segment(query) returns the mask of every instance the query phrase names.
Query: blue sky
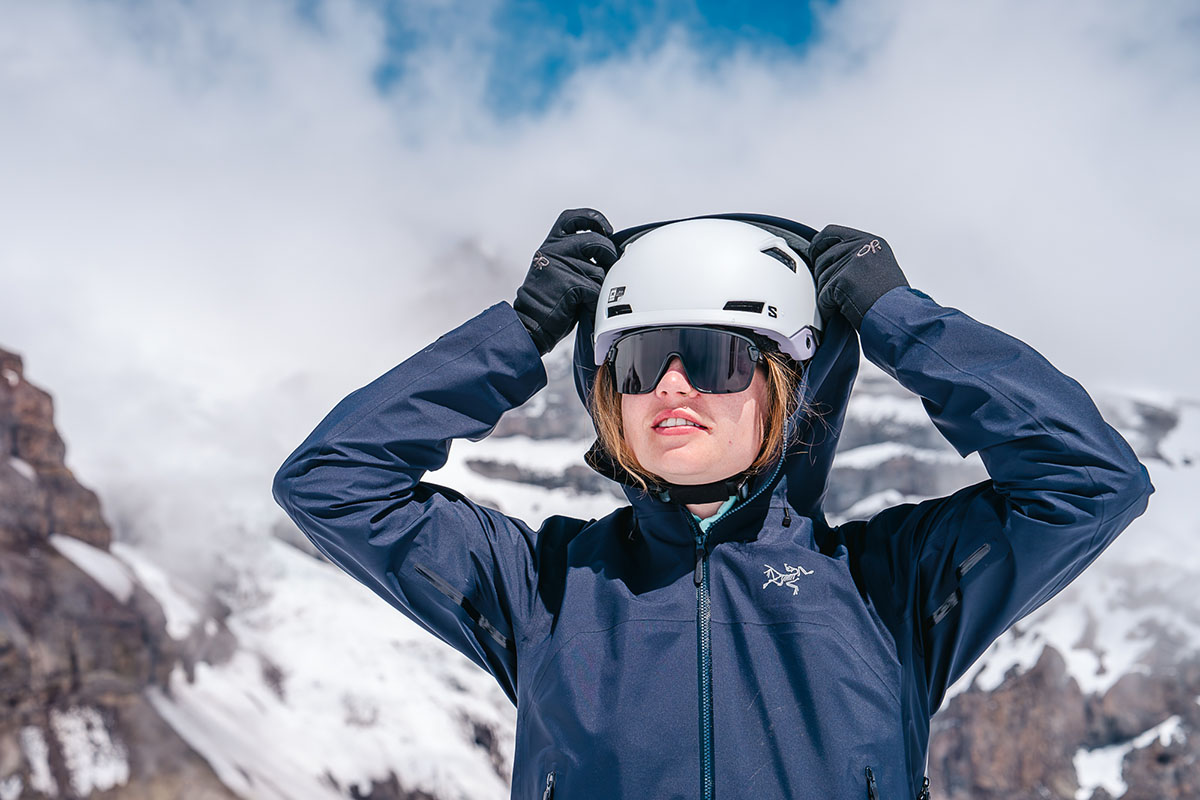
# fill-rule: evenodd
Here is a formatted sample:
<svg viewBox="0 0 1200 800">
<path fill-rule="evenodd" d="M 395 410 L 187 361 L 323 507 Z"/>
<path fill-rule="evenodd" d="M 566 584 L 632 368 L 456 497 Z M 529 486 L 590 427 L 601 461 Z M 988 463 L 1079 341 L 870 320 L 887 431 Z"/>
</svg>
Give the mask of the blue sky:
<svg viewBox="0 0 1200 800">
<path fill-rule="evenodd" d="M 582 67 L 625 56 L 635 47 L 655 47 L 669 35 L 682 35 L 715 63 L 739 49 L 751 48 L 760 55 L 770 54 L 785 58 L 800 58 L 817 32 L 816 9 L 833 5 L 833 0 L 790 2 L 771 0 L 746 4 L 707 0 L 616 0 L 612 2 L 572 2 L 568 0 L 503 0 L 486 12 L 490 22 L 488 39 L 478 45 L 487 49 L 490 66 L 489 101 L 497 113 L 537 112 L 553 101 L 565 80 Z M 397 3 L 385 3 L 382 7 L 389 22 L 389 57 L 376 76 L 385 89 L 402 73 L 404 59 L 423 41 L 409 9 Z M 447 24 L 466 23 L 473 10 L 452 4 Z M 488 4 L 476 3 L 475 8 L 486 9 Z"/>
</svg>

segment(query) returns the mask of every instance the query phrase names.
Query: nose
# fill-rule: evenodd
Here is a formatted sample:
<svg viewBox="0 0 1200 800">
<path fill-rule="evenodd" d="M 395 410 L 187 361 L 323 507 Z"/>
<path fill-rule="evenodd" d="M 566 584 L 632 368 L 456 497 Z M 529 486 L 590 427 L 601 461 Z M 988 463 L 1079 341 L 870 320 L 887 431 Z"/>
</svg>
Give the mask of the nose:
<svg viewBox="0 0 1200 800">
<path fill-rule="evenodd" d="M 669 363 L 667 369 L 655 388 L 655 394 L 661 396 L 668 396 L 674 394 L 691 395 L 697 392 L 687 379 L 681 360 L 677 357 L 673 357 Z"/>
</svg>

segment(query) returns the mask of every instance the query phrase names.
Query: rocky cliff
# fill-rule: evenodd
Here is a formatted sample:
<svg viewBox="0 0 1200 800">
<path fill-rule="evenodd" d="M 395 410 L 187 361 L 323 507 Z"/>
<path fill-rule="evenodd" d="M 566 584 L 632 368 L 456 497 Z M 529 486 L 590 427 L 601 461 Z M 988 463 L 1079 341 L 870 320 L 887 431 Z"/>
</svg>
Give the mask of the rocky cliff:
<svg viewBox="0 0 1200 800">
<path fill-rule="evenodd" d="M 64 463 L 66 448 L 54 425 L 51 396 L 25 380 L 20 357 L 0 349 L 0 798 L 164 798 L 232 799 L 208 767 L 157 714 L 146 698 L 147 687 L 162 686 L 180 655 L 165 632 L 162 608 L 108 551 L 112 538 L 95 494 L 80 484 Z"/>
</svg>

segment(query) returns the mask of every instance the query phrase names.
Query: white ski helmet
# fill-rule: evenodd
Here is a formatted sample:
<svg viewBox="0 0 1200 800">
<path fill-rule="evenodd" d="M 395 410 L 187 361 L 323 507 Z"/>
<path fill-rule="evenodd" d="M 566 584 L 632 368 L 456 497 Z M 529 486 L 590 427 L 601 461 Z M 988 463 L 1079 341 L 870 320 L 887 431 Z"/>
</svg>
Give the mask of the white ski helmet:
<svg viewBox="0 0 1200 800">
<path fill-rule="evenodd" d="M 627 331 L 640 328 L 683 325 L 743 328 L 776 342 L 782 352 L 801 362 L 813 357 L 822 323 L 816 305 L 815 283 L 805 263 L 784 238 L 754 224 L 734 220 L 706 218 L 664 224 L 630 240 L 605 277 L 597 304 L 593 339 L 595 364 L 603 363 L 616 340 Z"/>
</svg>

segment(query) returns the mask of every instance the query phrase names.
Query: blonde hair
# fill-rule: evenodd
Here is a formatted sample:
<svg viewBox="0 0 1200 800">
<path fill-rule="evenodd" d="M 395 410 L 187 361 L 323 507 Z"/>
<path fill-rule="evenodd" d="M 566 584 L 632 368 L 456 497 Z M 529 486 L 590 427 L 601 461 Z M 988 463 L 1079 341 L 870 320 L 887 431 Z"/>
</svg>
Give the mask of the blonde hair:
<svg viewBox="0 0 1200 800">
<path fill-rule="evenodd" d="M 747 471 L 753 473 L 762 470 L 783 456 L 787 441 L 787 421 L 800 404 L 797 394 L 801 373 L 792 359 L 776 351 L 764 351 L 759 363 L 765 370 L 767 396 L 766 409 L 762 416 L 763 442 L 759 453 Z M 596 426 L 600 445 L 622 469 L 626 471 L 644 491 L 650 483 L 662 484 L 667 482 L 642 467 L 624 438 L 620 394 L 616 389 L 610 366 L 607 362 L 598 366 L 590 399 L 590 411 Z"/>
</svg>

